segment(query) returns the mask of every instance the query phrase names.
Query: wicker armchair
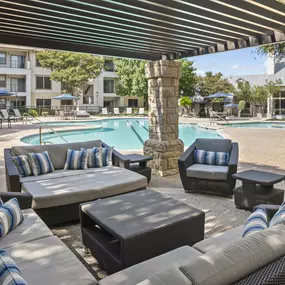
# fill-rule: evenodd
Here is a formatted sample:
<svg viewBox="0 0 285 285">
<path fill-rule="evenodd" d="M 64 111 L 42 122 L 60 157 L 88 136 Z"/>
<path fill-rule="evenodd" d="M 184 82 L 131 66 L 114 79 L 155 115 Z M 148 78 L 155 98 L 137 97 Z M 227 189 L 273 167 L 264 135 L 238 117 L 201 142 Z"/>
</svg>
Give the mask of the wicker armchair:
<svg viewBox="0 0 285 285">
<path fill-rule="evenodd" d="M 238 156 L 239 153 L 238 148 L 238 144 L 228 139 L 197 139 L 181 156 L 178 160 L 179 171 L 181 179 L 185 192 L 196 191 L 204 191 L 232 197 L 236 182 L 231 175 L 237 172 Z M 194 159 L 194 153 L 195 149 L 219 152 L 228 152 L 230 155 L 228 166 L 221 166 L 201 164 L 195 164 Z"/>
</svg>

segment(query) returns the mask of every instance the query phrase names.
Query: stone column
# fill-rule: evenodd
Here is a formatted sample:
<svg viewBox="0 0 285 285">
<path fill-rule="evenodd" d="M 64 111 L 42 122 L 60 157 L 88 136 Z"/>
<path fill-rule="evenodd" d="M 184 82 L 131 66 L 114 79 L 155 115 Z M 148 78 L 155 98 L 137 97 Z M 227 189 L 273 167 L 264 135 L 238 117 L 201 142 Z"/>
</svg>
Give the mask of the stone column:
<svg viewBox="0 0 285 285">
<path fill-rule="evenodd" d="M 148 80 L 149 121 L 149 139 L 144 144 L 144 154 L 148 155 L 152 155 L 154 159 L 150 163 L 154 173 L 163 176 L 172 175 L 178 173 L 178 159 L 184 149 L 184 144 L 178 137 L 178 122 L 179 118 L 178 113 L 178 100 L 179 94 L 178 90 L 181 67 L 181 63 L 167 60 L 161 60 L 153 62 L 147 62 L 145 69 L 145 73 Z"/>
</svg>

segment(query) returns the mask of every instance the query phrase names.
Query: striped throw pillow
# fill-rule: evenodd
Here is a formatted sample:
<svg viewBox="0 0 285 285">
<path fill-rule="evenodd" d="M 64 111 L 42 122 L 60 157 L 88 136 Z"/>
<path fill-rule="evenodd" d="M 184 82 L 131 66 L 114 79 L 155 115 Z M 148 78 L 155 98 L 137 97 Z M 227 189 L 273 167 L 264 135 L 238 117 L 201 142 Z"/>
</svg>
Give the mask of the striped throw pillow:
<svg viewBox="0 0 285 285">
<path fill-rule="evenodd" d="M 100 147 L 95 147 L 91 149 L 87 149 L 81 148 L 81 152 L 82 150 L 86 150 L 87 152 L 87 164 L 88 168 L 98 168 L 103 166 L 102 157 L 102 148 Z"/>
<path fill-rule="evenodd" d="M 249 216 L 245 223 L 242 237 L 246 237 L 263 230 L 268 228 L 268 223 L 269 223 L 267 214 L 265 210 L 261 208 L 258 208 Z"/>
<path fill-rule="evenodd" d="M 28 160 L 28 156 L 26 155 L 20 155 L 18 156 L 13 156 L 13 161 L 21 177 L 25 177 L 30 176 L 32 175 L 32 171 Z"/>
<path fill-rule="evenodd" d="M 113 147 L 103 147 L 102 150 L 102 160 L 103 166 L 111 166 L 113 165 L 112 161 Z"/>
<path fill-rule="evenodd" d="M 195 149 L 194 154 L 194 163 L 199 164 L 205 164 L 206 162 L 206 151 L 204 150 Z"/>
<path fill-rule="evenodd" d="M 67 153 L 67 157 L 64 169 L 67 170 L 84 170 L 88 168 L 87 166 L 87 162 L 88 154 L 86 150 L 82 150 L 80 151 L 76 150 L 68 149 Z"/>
<path fill-rule="evenodd" d="M 215 165 L 216 163 L 216 152 L 210 151 L 206 151 L 206 153 L 205 164 L 210 165 Z"/>
<path fill-rule="evenodd" d="M 271 220 L 269 224 L 269 228 L 270 227 L 283 223 L 285 223 L 285 203 L 283 202 L 281 206 L 280 206 L 278 211 L 275 214 Z"/>
<path fill-rule="evenodd" d="M 22 277 L 21 273 L 18 267 L 14 261 L 8 254 L 6 251 L 1 249 L 0 252 L 0 284 L 11 285 L 28 285 Z"/>
<path fill-rule="evenodd" d="M 28 153 L 28 158 L 33 175 L 36 176 L 52 172 L 54 172 L 54 168 L 47 151 L 42 152 L 44 153 Z"/>
<path fill-rule="evenodd" d="M 7 235 L 7 234 L 23 222 L 24 218 L 18 202 L 17 198 L 13 198 L 8 201 L 0 206 L 0 239 Z"/>
<path fill-rule="evenodd" d="M 223 152 L 216 152 L 216 165 L 223 166 L 227 166 L 229 163 L 229 153 Z"/>
</svg>

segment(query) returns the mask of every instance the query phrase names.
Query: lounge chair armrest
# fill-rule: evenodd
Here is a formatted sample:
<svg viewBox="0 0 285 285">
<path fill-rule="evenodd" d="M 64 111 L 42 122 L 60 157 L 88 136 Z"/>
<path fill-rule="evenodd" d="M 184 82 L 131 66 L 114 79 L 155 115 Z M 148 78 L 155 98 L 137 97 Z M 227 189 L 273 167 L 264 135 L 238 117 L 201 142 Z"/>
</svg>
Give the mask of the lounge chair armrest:
<svg viewBox="0 0 285 285">
<path fill-rule="evenodd" d="M 18 201 L 21 209 L 27 209 L 31 208 L 32 204 L 32 202 L 33 198 L 31 194 L 27 193 L 13 192 L 2 192 L 1 191 L 0 196 L 3 202 L 7 202 L 9 200 L 13 198 L 17 198 Z"/>
<path fill-rule="evenodd" d="M 4 149 L 4 154 L 6 173 L 6 179 L 7 191 L 14 192 L 21 192 L 21 187 L 20 176 L 18 171 L 13 161 L 13 158 L 10 149 Z"/>
<path fill-rule="evenodd" d="M 233 144 L 232 142 L 232 146 L 229 162 L 229 166 L 232 165 L 237 165 L 238 163 L 239 154 L 239 150 L 238 143 L 234 142 Z"/>
<path fill-rule="evenodd" d="M 186 151 L 184 151 L 178 160 L 179 167 L 180 166 L 184 166 L 182 167 L 186 169 L 190 166 L 194 164 L 194 151 L 196 147 L 195 141 Z"/>
<path fill-rule="evenodd" d="M 114 148 L 112 157 L 113 165 L 116 166 L 123 168 L 127 168 L 127 170 L 130 166 L 130 160 L 128 159 L 122 154 L 116 150 Z M 102 146 L 104 147 L 108 147 L 108 145 L 103 142 L 102 141 Z"/>
<path fill-rule="evenodd" d="M 267 215 L 269 218 L 270 221 L 279 209 L 280 205 L 263 204 L 260 205 L 256 206 L 253 209 L 254 212 L 257 208 L 261 208 L 265 210 L 267 214 Z"/>
</svg>

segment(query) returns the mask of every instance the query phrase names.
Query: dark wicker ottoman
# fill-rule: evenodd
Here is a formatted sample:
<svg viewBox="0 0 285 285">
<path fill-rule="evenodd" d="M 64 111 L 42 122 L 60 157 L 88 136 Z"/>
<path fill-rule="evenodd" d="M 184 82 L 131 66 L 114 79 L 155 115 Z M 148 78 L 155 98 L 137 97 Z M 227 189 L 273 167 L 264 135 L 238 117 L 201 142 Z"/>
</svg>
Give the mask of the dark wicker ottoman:
<svg viewBox="0 0 285 285">
<path fill-rule="evenodd" d="M 85 247 L 89 249 L 91 253 L 102 267 L 110 274 L 182 246 L 187 245 L 191 246 L 204 238 L 205 213 L 204 212 L 173 199 L 165 196 L 150 189 L 130 193 L 116 196 L 88 203 L 81 204 L 80 211 L 80 217 L 83 243 Z"/>
</svg>

